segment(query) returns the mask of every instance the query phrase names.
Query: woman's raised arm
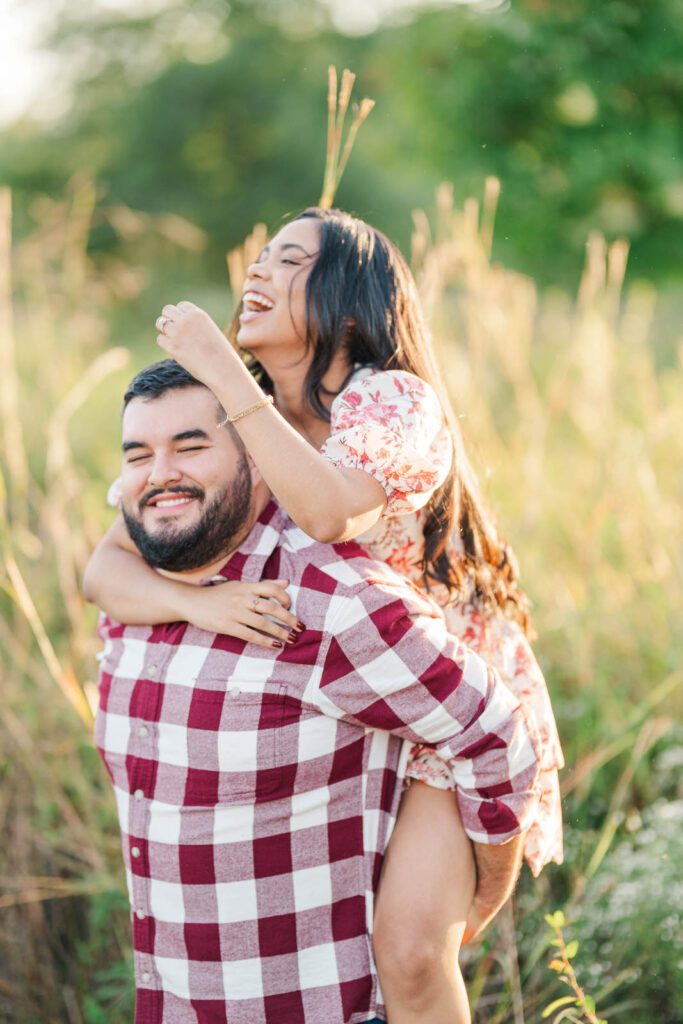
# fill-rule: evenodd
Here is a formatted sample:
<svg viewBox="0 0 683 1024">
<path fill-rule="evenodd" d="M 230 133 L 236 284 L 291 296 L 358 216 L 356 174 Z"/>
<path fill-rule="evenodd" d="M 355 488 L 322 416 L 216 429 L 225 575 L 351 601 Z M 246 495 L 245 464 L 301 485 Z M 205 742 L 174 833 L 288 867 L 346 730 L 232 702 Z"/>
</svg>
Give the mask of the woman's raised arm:
<svg viewBox="0 0 683 1024">
<path fill-rule="evenodd" d="M 215 394 L 230 418 L 256 406 L 255 410 L 235 420 L 234 426 L 272 492 L 298 526 L 315 539 L 322 542 L 344 541 L 360 535 L 376 523 L 386 508 L 394 484 L 383 472 L 380 464 L 387 446 L 378 443 L 372 457 L 365 459 L 362 451 L 350 460 L 333 460 L 308 443 L 270 404 L 263 404 L 264 393 L 220 330 L 206 313 L 190 303 L 183 302 L 176 307 L 164 307 L 164 316 L 173 309 L 173 317 L 157 340 L 166 351 Z M 434 451 L 426 442 L 424 454 L 416 459 L 423 467 L 417 472 L 410 471 L 410 485 L 423 495 L 413 503 L 415 508 L 421 507 L 441 480 L 441 464 L 433 465 Z M 388 448 L 398 448 L 410 433 L 420 434 L 422 425 L 404 430 L 398 421 L 403 413 L 401 408 L 383 436 L 389 438 Z M 426 398 L 427 416 L 419 415 L 417 420 L 430 419 L 432 432 L 441 430 L 442 415 L 433 392 L 429 391 Z M 411 439 L 402 460 L 405 466 L 417 454 Z M 414 395 L 403 405 L 410 410 L 416 404 Z M 393 400 L 401 406 L 401 397 L 398 393 Z M 413 378 L 423 390 L 429 387 Z M 446 463 L 451 461 L 448 442 Z"/>
<path fill-rule="evenodd" d="M 271 491 L 293 520 L 305 533 L 322 543 L 338 542 L 355 538 L 373 526 L 379 519 L 387 504 L 387 496 L 381 484 L 365 471 L 336 466 L 304 439 L 271 405 L 234 424 Z"/>
</svg>

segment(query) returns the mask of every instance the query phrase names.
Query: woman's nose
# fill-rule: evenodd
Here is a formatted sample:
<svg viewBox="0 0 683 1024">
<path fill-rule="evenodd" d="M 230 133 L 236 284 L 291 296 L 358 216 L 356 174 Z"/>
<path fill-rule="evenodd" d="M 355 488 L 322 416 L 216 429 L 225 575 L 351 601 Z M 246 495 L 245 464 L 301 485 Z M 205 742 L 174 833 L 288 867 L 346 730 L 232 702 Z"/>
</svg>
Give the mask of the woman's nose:
<svg viewBox="0 0 683 1024">
<path fill-rule="evenodd" d="M 259 261 L 250 264 L 247 268 L 247 279 L 255 279 L 253 278 L 262 279 L 268 276 L 269 272 L 267 263 L 264 261 Z"/>
</svg>

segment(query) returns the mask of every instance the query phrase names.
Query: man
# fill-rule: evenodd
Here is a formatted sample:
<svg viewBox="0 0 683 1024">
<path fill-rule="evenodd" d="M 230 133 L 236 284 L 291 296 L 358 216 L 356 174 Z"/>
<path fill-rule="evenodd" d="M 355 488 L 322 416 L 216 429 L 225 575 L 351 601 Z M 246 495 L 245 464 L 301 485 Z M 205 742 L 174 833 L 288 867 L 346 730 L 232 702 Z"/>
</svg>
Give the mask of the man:
<svg viewBox="0 0 683 1024">
<path fill-rule="evenodd" d="M 374 894 L 400 797 L 402 739 L 434 745 L 453 765 L 463 822 L 477 850 L 479 906 L 499 906 L 514 882 L 521 834 L 535 807 L 536 750 L 514 698 L 480 659 L 450 638 L 433 606 L 355 544 L 321 545 L 299 531 L 273 499 L 231 428 L 218 425 L 223 415 L 212 393 L 168 359 L 139 373 L 125 393 L 123 421 L 122 511 L 131 537 L 149 563 L 176 579 L 289 580 L 294 612 L 306 627 L 294 644 L 272 650 L 180 623 L 149 627 L 125 627 L 105 619 L 96 739 L 116 791 L 133 914 L 138 1024 L 356 1024 L 384 1017 L 370 943 Z"/>
</svg>

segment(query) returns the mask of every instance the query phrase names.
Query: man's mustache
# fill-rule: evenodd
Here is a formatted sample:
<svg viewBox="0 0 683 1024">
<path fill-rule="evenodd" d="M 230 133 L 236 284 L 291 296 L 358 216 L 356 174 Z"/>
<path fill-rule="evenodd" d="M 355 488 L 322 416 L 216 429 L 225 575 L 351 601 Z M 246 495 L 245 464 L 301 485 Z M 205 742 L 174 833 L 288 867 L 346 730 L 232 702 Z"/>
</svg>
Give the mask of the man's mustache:
<svg viewBox="0 0 683 1024">
<path fill-rule="evenodd" d="M 206 492 L 201 488 L 189 486 L 173 486 L 175 487 L 155 488 L 151 490 L 141 498 L 138 504 L 138 508 L 140 512 L 152 500 L 160 494 L 168 494 L 179 493 L 203 500 Z"/>
</svg>

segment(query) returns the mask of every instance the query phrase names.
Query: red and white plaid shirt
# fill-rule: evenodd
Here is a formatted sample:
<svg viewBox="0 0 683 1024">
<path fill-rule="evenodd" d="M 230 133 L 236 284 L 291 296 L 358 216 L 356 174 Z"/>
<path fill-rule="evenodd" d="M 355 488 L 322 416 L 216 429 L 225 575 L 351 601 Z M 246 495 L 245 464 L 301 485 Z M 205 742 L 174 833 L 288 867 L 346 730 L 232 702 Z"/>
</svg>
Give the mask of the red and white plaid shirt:
<svg viewBox="0 0 683 1024">
<path fill-rule="evenodd" d="M 221 574 L 231 580 L 289 579 L 292 609 L 307 628 L 293 645 L 273 651 L 180 623 L 150 627 L 123 627 L 105 618 L 96 740 L 115 787 L 132 908 L 137 995 L 136 1024 L 356 1024 L 384 1014 L 371 949 L 374 891 L 398 806 L 404 740 L 434 745 L 453 764 L 463 822 L 475 842 L 503 842 L 523 829 L 535 810 L 537 753 L 516 701 L 487 665 L 446 633 L 443 618 L 430 602 L 354 543 L 323 545 L 310 540 L 272 500 L 243 545 L 230 557 Z"/>
</svg>

